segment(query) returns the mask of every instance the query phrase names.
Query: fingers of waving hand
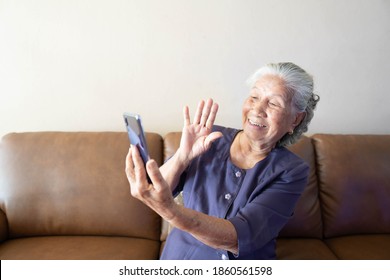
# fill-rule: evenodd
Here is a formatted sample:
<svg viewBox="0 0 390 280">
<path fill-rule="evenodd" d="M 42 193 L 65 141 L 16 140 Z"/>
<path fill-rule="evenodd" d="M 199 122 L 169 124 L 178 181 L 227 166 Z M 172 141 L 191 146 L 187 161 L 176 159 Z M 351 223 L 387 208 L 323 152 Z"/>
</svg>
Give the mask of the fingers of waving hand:
<svg viewBox="0 0 390 280">
<path fill-rule="evenodd" d="M 211 108 L 210 106 L 210 111 L 209 111 L 207 119 L 205 124 L 206 128 L 211 129 L 214 124 L 218 110 L 219 108 L 217 103 L 212 103 Z"/>
<path fill-rule="evenodd" d="M 183 132 L 180 144 L 179 152 L 180 150 L 179 156 L 182 162 L 190 161 L 195 157 L 204 152 L 209 148 L 211 143 L 215 140 L 220 137 L 220 135 L 211 133 L 218 110 L 218 105 L 211 98 L 206 101 L 200 101 L 195 114 L 194 120 L 191 124 L 189 110 L 188 106 L 185 106 L 183 110 L 184 124 Z"/>
<path fill-rule="evenodd" d="M 198 105 L 197 109 L 195 113 L 193 124 L 202 128 L 204 127 L 208 129 L 211 129 L 215 121 L 218 110 L 218 104 L 216 103 L 210 98 L 206 102 L 203 100 L 200 101 Z M 189 125 L 191 124 L 190 120 L 190 116 L 188 107 L 186 106 L 183 111 L 184 117 L 184 121 L 185 125 Z"/>
<path fill-rule="evenodd" d="M 195 111 L 194 122 L 192 123 L 196 124 L 200 124 L 202 116 L 204 105 L 205 107 L 205 103 L 204 100 L 201 100 L 198 105 L 196 112 Z"/>
<path fill-rule="evenodd" d="M 212 143 L 213 142 L 217 139 L 224 136 L 223 135 L 221 132 L 213 132 L 211 133 L 205 138 L 204 143 L 204 147 L 205 145 L 206 149 L 208 149 Z"/>
<path fill-rule="evenodd" d="M 188 106 L 185 106 L 183 109 L 184 127 L 185 126 L 189 126 L 191 124 L 190 119 L 189 109 Z"/>
<path fill-rule="evenodd" d="M 203 107 L 202 113 L 201 115 L 200 124 L 201 126 L 209 128 L 207 125 L 206 125 L 209 119 L 210 115 L 211 109 L 213 105 L 214 104 L 212 99 L 208 99 Z"/>
</svg>

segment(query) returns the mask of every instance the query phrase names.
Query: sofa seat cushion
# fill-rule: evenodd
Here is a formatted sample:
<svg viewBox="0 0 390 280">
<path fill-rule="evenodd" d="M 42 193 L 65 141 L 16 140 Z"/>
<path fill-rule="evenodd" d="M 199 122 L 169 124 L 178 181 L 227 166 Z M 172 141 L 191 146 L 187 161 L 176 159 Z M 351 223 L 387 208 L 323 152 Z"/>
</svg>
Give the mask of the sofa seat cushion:
<svg viewBox="0 0 390 280">
<path fill-rule="evenodd" d="M 52 259 L 77 260 L 81 260 L 85 259 L 89 260 L 124 259 L 129 260 L 158 259 L 160 248 L 160 242 L 152 240 L 135 238 L 121 237 L 85 236 L 51 236 L 49 237 L 32 237 L 28 238 L 12 239 L 0 244 L 0 259 L 5 260 L 33 259 L 48 260 Z"/>
<path fill-rule="evenodd" d="M 354 260 L 377 260 L 375 259 L 390 260 L 390 234 L 368 234 L 366 235 L 356 235 L 333 238 L 326 240 L 326 243 L 337 256 L 339 259 Z"/>
<path fill-rule="evenodd" d="M 308 238 L 277 238 L 277 246 L 276 250 L 277 254 L 277 259 L 284 260 L 332 260 L 337 259 L 336 255 L 332 253 L 328 246 L 320 239 Z"/>
</svg>

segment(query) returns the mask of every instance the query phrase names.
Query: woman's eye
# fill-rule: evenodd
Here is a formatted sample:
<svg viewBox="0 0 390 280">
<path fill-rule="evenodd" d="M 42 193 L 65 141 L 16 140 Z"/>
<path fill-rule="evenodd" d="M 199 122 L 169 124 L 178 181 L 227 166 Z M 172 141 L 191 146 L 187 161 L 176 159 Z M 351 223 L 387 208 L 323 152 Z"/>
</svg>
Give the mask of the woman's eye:
<svg viewBox="0 0 390 280">
<path fill-rule="evenodd" d="M 251 102 L 255 102 L 259 99 L 255 96 L 251 96 L 250 98 Z"/>
<path fill-rule="evenodd" d="M 279 107 L 279 105 L 277 103 L 273 102 L 269 102 L 269 104 L 273 107 Z"/>
</svg>

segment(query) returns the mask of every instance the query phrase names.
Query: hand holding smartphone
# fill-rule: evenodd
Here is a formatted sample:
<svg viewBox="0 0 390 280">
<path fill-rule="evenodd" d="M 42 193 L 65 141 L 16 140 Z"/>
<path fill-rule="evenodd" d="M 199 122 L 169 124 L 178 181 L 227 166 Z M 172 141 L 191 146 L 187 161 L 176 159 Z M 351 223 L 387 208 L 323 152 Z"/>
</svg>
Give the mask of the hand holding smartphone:
<svg viewBox="0 0 390 280">
<path fill-rule="evenodd" d="M 145 166 L 147 161 L 150 159 L 148 151 L 147 144 L 144 132 L 141 121 L 141 119 L 140 115 L 131 113 L 124 113 L 123 115 L 129 139 L 131 144 L 137 147 L 138 149 Z M 147 178 L 150 184 L 151 180 L 147 174 Z"/>
</svg>

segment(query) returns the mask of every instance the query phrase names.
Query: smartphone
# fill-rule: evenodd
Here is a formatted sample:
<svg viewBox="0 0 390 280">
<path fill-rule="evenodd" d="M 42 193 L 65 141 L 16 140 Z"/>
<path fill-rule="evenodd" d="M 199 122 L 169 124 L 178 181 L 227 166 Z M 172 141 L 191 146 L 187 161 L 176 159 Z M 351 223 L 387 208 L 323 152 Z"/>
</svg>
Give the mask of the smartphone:
<svg viewBox="0 0 390 280">
<path fill-rule="evenodd" d="M 137 147 L 145 166 L 146 162 L 150 159 L 148 151 L 147 144 L 144 132 L 141 121 L 141 119 L 140 115 L 131 113 L 124 113 L 123 115 L 129 139 L 131 144 Z M 150 180 L 148 176 L 148 180 L 150 183 Z"/>
</svg>

